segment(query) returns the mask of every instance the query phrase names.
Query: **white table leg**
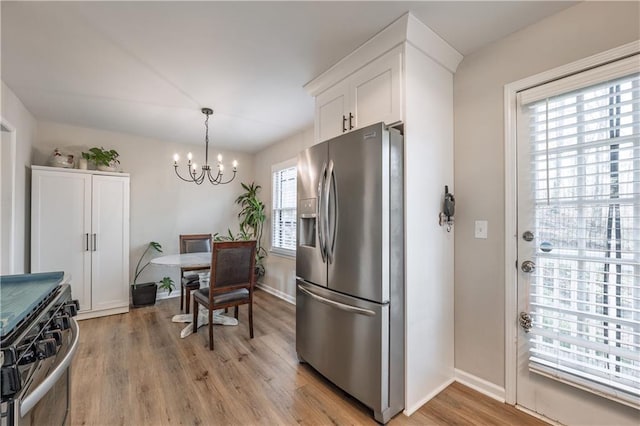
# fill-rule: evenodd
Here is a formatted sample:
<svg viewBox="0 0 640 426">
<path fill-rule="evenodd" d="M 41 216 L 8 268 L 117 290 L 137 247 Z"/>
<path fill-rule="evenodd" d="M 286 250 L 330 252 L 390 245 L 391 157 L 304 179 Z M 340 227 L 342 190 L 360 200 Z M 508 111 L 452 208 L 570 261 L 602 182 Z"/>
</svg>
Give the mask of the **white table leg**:
<svg viewBox="0 0 640 426">
<path fill-rule="evenodd" d="M 226 325 L 238 325 L 238 321 L 234 318 L 226 316 L 222 314 L 223 310 L 215 310 L 213 313 L 213 324 Z M 198 316 L 198 328 L 205 325 L 208 325 L 208 311 L 202 307 L 199 307 Z M 193 318 L 192 314 L 180 314 L 172 317 L 172 322 L 191 323 Z M 181 338 L 184 338 L 192 334 L 193 328 L 191 324 L 188 324 L 181 332 Z"/>
</svg>

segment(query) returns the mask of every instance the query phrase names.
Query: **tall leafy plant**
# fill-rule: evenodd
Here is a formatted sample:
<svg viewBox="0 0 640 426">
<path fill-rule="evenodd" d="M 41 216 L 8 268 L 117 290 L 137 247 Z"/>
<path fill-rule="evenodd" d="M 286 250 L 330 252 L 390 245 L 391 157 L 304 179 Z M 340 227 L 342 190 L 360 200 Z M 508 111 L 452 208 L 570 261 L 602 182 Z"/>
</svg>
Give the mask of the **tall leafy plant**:
<svg viewBox="0 0 640 426">
<path fill-rule="evenodd" d="M 145 250 L 141 256 L 136 266 L 134 276 L 133 284 L 135 285 L 137 280 L 139 276 L 143 271 L 151 263 L 148 261 L 141 267 L 143 260 L 147 254 L 150 250 L 155 251 L 161 253 L 163 252 L 161 244 L 157 242 L 151 241 L 147 246 Z"/>
<path fill-rule="evenodd" d="M 240 234 L 245 239 L 256 239 L 257 243 L 256 260 L 256 268 L 259 276 L 263 275 L 265 271 L 263 261 L 266 256 L 266 250 L 262 246 L 261 242 L 264 224 L 266 220 L 265 205 L 257 196 L 262 186 L 252 183 L 248 185 L 244 183 L 240 183 L 245 191 L 234 201 L 242 208 L 237 217 L 240 219 Z"/>
</svg>

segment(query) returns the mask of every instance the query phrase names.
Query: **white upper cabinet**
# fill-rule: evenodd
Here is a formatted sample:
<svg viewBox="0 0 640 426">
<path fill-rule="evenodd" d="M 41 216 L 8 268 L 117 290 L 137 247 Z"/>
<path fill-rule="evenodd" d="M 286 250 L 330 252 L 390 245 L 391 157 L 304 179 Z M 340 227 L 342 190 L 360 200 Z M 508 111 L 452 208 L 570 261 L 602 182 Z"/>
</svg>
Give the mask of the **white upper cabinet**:
<svg viewBox="0 0 640 426">
<path fill-rule="evenodd" d="M 329 139 L 347 131 L 348 129 L 348 116 L 350 107 L 349 100 L 349 93 L 347 81 L 343 81 L 330 88 L 322 93 L 316 98 L 315 127 L 315 137 L 316 141 L 321 141 Z"/>
<path fill-rule="evenodd" d="M 316 142 L 323 141 L 360 127 L 382 121 L 389 125 L 402 121 L 402 47 L 399 46 L 356 71 L 341 81 L 321 92 L 316 98 L 315 131 Z"/>
<path fill-rule="evenodd" d="M 351 107 L 353 128 L 363 127 L 378 122 L 383 122 L 389 125 L 403 121 L 402 112 L 402 47 L 398 47 L 359 70 L 349 78 L 351 82 L 350 89 Z"/>
</svg>

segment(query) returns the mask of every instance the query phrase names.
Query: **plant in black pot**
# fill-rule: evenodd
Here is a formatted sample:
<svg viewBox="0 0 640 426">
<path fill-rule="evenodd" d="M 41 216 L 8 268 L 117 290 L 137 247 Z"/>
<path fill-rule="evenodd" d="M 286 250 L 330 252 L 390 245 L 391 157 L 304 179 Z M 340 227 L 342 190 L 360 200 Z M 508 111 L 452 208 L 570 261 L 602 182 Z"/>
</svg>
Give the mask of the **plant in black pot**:
<svg viewBox="0 0 640 426">
<path fill-rule="evenodd" d="M 132 305 L 135 307 L 146 306 L 155 304 L 158 285 L 155 282 L 137 283 L 137 279 L 144 270 L 150 263 L 150 261 L 148 261 L 141 267 L 143 260 L 150 251 L 154 251 L 162 253 L 162 247 L 158 242 L 151 241 L 146 248 L 139 260 L 136 266 L 133 283 L 131 287 L 132 297 Z M 165 277 L 162 282 L 164 286 L 164 280 L 169 277 Z M 173 281 L 169 278 L 171 282 Z"/>
</svg>

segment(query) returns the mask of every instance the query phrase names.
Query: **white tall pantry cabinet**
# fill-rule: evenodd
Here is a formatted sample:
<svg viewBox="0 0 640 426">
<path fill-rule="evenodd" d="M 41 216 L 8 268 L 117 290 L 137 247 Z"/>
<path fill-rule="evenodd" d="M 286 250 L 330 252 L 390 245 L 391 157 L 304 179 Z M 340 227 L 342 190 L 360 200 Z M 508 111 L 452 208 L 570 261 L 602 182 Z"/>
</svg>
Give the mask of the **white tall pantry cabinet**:
<svg viewBox="0 0 640 426">
<path fill-rule="evenodd" d="M 128 312 L 129 306 L 129 189 L 130 179 L 128 174 L 36 166 L 32 166 L 31 241 L 31 269 L 33 273 L 55 271 L 62 271 L 71 276 L 72 297 L 80 301 L 79 319 Z"/>
<path fill-rule="evenodd" d="M 453 74 L 463 57 L 431 30 L 410 14 L 405 14 L 304 87 L 316 100 L 315 139 L 316 143 L 363 126 L 380 121 L 403 130 L 404 138 L 405 312 L 405 414 L 410 415 L 454 380 L 453 289 L 453 230 L 449 232 L 438 224 L 438 215 L 441 210 L 445 184 L 453 190 Z"/>
</svg>

